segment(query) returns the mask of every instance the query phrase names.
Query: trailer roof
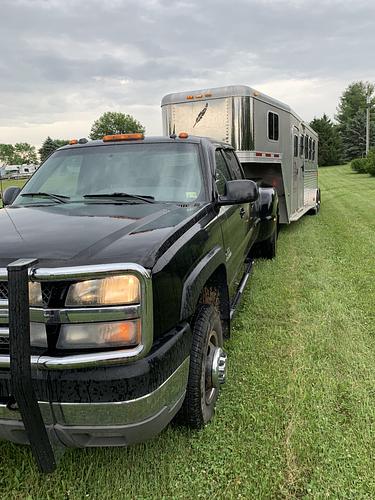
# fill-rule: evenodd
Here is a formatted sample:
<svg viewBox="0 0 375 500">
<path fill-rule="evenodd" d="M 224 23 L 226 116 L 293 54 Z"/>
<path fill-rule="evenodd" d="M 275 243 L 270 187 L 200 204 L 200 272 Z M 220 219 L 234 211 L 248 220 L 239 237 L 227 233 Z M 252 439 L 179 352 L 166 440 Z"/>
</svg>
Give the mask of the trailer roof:
<svg viewBox="0 0 375 500">
<path fill-rule="evenodd" d="M 161 104 L 162 107 L 169 104 L 173 104 L 189 102 L 186 97 L 189 96 L 202 95 L 202 99 L 207 100 L 229 97 L 241 97 L 250 96 L 269 103 L 279 108 L 289 112 L 292 112 L 291 108 L 286 104 L 263 93 L 258 91 L 251 87 L 244 85 L 230 85 L 226 86 L 207 89 L 201 89 L 169 94 L 163 97 Z"/>
</svg>

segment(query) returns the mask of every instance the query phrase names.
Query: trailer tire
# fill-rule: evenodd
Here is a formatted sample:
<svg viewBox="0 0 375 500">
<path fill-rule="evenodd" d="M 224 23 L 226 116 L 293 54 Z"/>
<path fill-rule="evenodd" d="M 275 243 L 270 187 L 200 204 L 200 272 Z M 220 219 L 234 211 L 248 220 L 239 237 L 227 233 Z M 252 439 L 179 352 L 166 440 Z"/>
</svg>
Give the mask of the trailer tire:
<svg viewBox="0 0 375 500">
<path fill-rule="evenodd" d="M 260 254 L 261 258 L 270 259 L 272 259 L 276 257 L 277 250 L 277 246 L 278 232 L 276 226 L 275 229 L 270 237 L 260 244 Z"/>
<path fill-rule="evenodd" d="M 219 383 L 225 382 L 226 359 L 226 355 L 222 349 L 223 343 L 222 327 L 219 313 L 213 305 L 198 305 L 194 320 L 192 344 L 190 356 L 190 364 L 188 380 L 185 399 L 177 418 L 177 422 L 191 428 L 199 429 L 203 427 L 210 421 L 214 414 L 215 404 L 219 394 Z M 220 355 L 222 356 L 220 369 L 218 364 L 214 365 Z M 213 366 L 215 366 L 220 372 L 213 373 Z"/>
</svg>

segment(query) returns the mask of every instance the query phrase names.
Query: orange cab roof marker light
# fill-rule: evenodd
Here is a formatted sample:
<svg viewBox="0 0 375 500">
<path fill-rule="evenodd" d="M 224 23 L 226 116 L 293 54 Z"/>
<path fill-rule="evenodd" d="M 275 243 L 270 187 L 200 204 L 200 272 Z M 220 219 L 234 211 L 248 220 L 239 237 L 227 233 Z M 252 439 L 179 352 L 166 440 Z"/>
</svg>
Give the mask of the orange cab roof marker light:
<svg viewBox="0 0 375 500">
<path fill-rule="evenodd" d="M 69 145 L 73 145 L 78 144 L 78 140 L 76 139 L 72 139 L 69 141 Z"/>
<path fill-rule="evenodd" d="M 178 136 L 181 139 L 187 139 L 189 136 L 187 132 L 180 132 Z"/>
<path fill-rule="evenodd" d="M 103 137 L 103 141 L 106 142 L 116 141 L 135 140 L 140 140 L 144 139 L 144 134 L 142 133 L 131 133 L 127 134 L 121 134 L 107 135 Z"/>
</svg>

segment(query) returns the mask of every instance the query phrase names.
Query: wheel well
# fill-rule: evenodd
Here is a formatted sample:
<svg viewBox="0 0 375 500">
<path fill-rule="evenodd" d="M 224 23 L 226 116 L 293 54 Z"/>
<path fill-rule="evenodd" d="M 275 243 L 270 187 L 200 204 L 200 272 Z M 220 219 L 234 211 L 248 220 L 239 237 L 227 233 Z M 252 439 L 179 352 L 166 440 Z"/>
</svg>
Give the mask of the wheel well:
<svg viewBox="0 0 375 500">
<path fill-rule="evenodd" d="M 201 293 L 198 300 L 198 304 L 210 304 L 216 307 L 220 313 L 222 324 L 224 337 L 229 339 L 230 331 L 230 304 L 225 265 L 220 265 L 213 273 L 206 282 L 202 289 Z"/>
</svg>

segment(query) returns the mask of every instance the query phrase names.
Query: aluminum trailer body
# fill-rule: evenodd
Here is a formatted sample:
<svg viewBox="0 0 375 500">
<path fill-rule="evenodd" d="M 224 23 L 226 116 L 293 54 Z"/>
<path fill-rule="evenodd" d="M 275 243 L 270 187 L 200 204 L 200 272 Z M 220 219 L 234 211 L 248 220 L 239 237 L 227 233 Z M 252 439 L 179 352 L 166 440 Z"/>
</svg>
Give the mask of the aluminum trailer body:
<svg viewBox="0 0 375 500">
<path fill-rule="evenodd" d="M 289 223 L 298 219 L 308 211 L 320 209 L 320 192 L 318 186 L 318 134 L 293 111 L 289 106 L 250 87 L 240 85 L 198 90 L 169 94 L 162 99 L 163 130 L 164 136 L 183 131 L 196 135 L 209 137 L 233 145 L 244 169 L 246 176 L 251 179 L 262 179 L 265 184 L 276 187 L 279 198 L 280 210 L 279 219 L 280 223 Z"/>
</svg>

